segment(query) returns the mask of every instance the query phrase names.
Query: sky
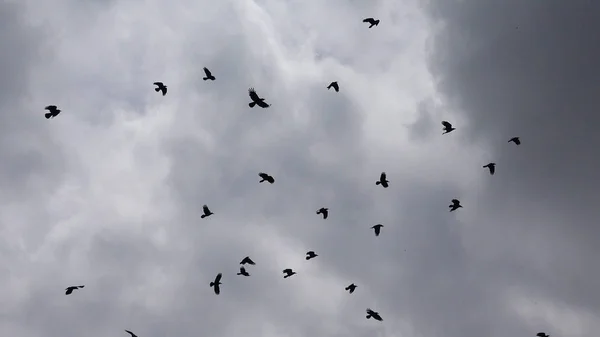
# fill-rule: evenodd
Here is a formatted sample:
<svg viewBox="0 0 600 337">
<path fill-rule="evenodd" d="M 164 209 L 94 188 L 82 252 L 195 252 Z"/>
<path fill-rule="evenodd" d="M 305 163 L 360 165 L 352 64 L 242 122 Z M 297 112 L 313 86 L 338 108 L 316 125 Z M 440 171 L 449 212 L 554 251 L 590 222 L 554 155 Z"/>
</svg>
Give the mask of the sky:
<svg viewBox="0 0 600 337">
<path fill-rule="evenodd" d="M 306 337 L 476 337 L 533 336 L 542 330 L 554 337 L 585 337 L 600 328 L 599 266 L 596 258 L 600 254 L 598 152 L 600 137 L 595 133 L 600 95 L 600 34 L 600 3 L 588 1 L 446 0 L 331 0 L 327 1 L 271 0 L 84 0 L 5 0 L 0 3 L 0 215 L 0 329 L 3 335 L 25 337 L 126 336 L 125 328 L 142 337 L 185 336 Z M 251 86 L 272 106 L 266 109 L 248 107 Z M 250 256 L 257 264 L 246 268 L 251 277 L 236 276 L 243 257 Z M 53 104 L 63 110 L 57 118 L 45 120 L 43 107 Z M 208 284 L 222 272 L 221 294 L 216 296 Z M 275 184 L 259 184 L 259 171 L 274 175 Z M 385 321 L 366 320 L 366 307 L 378 311 Z M 441 120 L 449 120 L 457 130 L 442 136 Z M 374 185 L 382 171 L 387 172 L 390 188 Z M 452 198 L 460 199 L 464 207 L 450 214 L 448 206 Z M 153 90 L 155 80 L 168 85 L 166 97 Z M 210 68 L 217 81 L 203 81 L 203 66 Z M 207 204 L 215 214 L 201 220 L 202 204 Z M 67 297 L 63 290 L 71 285 L 86 285 Z M 314 213 L 321 207 L 330 208 L 327 221 Z M 380 25 L 369 29 L 365 17 L 381 19 Z M 384 224 L 380 237 L 375 237 L 370 226 Z M 283 280 L 284 268 L 293 268 L 298 274 Z M 497 162 L 493 177 L 481 166 Z M 331 81 L 339 82 L 340 92 L 325 89 Z M 303 258 L 310 249 L 320 255 L 308 262 Z M 352 295 L 343 289 L 352 282 L 359 286 Z M 522 139 L 520 147 L 507 141 L 516 135 Z"/>
</svg>

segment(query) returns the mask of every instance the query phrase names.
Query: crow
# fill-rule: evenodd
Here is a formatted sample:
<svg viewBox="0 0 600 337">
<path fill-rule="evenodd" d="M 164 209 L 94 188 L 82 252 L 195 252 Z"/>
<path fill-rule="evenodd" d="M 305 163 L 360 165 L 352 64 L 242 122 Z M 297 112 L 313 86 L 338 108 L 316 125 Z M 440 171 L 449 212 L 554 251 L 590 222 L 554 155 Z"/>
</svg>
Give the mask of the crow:
<svg viewBox="0 0 600 337">
<path fill-rule="evenodd" d="M 374 229 L 375 236 L 379 236 L 380 232 L 381 232 L 381 228 L 384 227 L 382 224 L 378 224 L 373 226 L 370 228 Z"/>
<path fill-rule="evenodd" d="M 203 69 L 205 73 L 206 77 L 203 78 L 204 81 L 209 80 L 215 81 L 214 80 L 216 79 L 212 74 L 208 68 L 204 67 Z"/>
<path fill-rule="evenodd" d="M 203 213 L 205 213 L 201 215 L 201 218 L 204 218 L 209 216 L 215 213 L 211 212 L 207 205 L 203 205 Z"/>
<path fill-rule="evenodd" d="M 514 137 L 512 138 L 507 142 L 511 143 L 509 142 L 514 142 L 516 145 L 520 145 L 521 143 L 521 142 L 519 137 Z"/>
<path fill-rule="evenodd" d="M 240 263 L 242 265 L 246 264 L 255 265 L 255 262 L 248 256 L 244 258 Z"/>
<path fill-rule="evenodd" d="M 538 337 L 548 337 L 551 336 L 543 332 L 540 332 L 535 335 Z"/>
<path fill-rule="evenodd" d="M 270 175 L 266 173 L 262 172 L 257 175 L 263 179 L 258 182 L 261 183 L 265 181 L 270 182 L 268 183 L 273 184 L 274 182 L 274 178 Z"/>
<path fill-rule="evenodd" d="M 283 273 L 287 275 L 284 276 L 284 278 L 287 278 L 297 273 L 293 271 L 294 270 L 287 268 L 289 269 L 285 269 L 284 268 Z"/>
<path fill-rule="evenodd" d="M 220 282 L 222 277 L 222 273 L 218 273 L 214 281 L 212 282 L 210 282 L 210 287 L 213 287 L 214 289 L 215 294 L 218 295 L 220 294 L 220 286 L 222 283 Z"/>
<path fill-rule="evenodd" d="M 376 320 L 381 321 L 383 321 L 382 317 L 380 316 L 378 312 L 376 312 L 369 308 L 366 309 L 367 314 L 366 318 L 368 319 L 373 318 Z"/>
<path fill-rule="evenodd" d="M 353 283 L 351 284 L 344 289 L 348 291 L 351 295 L 355 290 L 357 286 Z"/>
<path fill-rule="evenodd" d="M 65 291 L 66 289 L 65 295 L 69 295 L 70 294 L 76 289 L 84 288 L 84 285 L 80 285 L 82 286 L 71 286 L 66 288 Z"/>
<path fill-rule="evenodd" d="M 242 266 L 240 268 L 240 272 L 236 274 L 238 275 L 249 276 L 251 275 L 246 271 L 245 267 Z"/>
<path fill-rule="evenodd" d="M 167 86 L 165 85 L 161 82 L 154 82 L 153 84 L 157 86 L 155 89 L 156 92 L 162 91 L 162 95 L 165 96 L 167 93 Z"/>
<path fill-rule="evenodd" d="M 463 207 L 464 206 L 460 205 L 460 201 L 457 199 L 452 199 L 451 203 L 453 204 L 449 205 L 450 211 L 451 212 Z"/>
<path fill-rule="evenodd" d="M 253 87 L 248 90 L 249 91 L 249 95 L 252 101 L 253 102 L 249 103 L 249 107 L 253 108 L 256 105 L 263 108 L 267 108 L 271 105 L 266 103 L 264 98 L 260 98 L 257 94 Z"/>
<path fill-rule="evenodd" d="M 452 124 L 446 121 L 442 121 L 441 124 L 444 126 L 443 131 L 446 131 L 442 133 L 444 134 L 449 133 L 456 129 L 452 126 Z"/>
<path fill-rule="evenodd" d="M 45 118 L 48 119 L 53 118 L 60 114 L 61 110 L 56 107 L 58 106 L 52 105 L 50 105 L 45 107 L 46 108 L 44 109 L 50 111 L 47 113 L 45 113 Z"/>
<path fill-rule="evenodd" d="M 495 171 L 495 169 L 496 163 L 491 162 L 491 163 L 488 164 L 483 166 L 483 168 L 488 168 L 491 175 L 494 175 Z"/>
<path fill-rule="evenodd" d="M 374 18 L 366 18 L 362 21 L 366 23 L 370 23 L 369 29 L 370 28 L 371 28 L 378 25 L 380 21 L 379 19 L 375 20 Z"/>
<path fill-rule="evenodd" d="M 304 259 L 309 260 L 318 256 L 314 251 L 308 251 L 306 254 L 306 258 Z"/>
<path fill-rule="evenodd" d="M 333 82 L 331 82 L 327 88 L 328 90 L 332 88 L 337 92 L 339 92 L 339 86 L 337 82 L 335 81 Z"/>
<path fill-rule="evenodd" d="M 328 208 L 320 208 L 320 209 L 316 211 L 317 216 L 318 214 L 322 214 L 323 218 L 323 219 L 327 219 L 328 215 Z"/>
<path fill-rule="evenodd" d="M 382 172 L 380 176 L 379 182 L 378 180 L 376 183 L 376 185 L 381 185 L 385 188 L 388 188 L 389 184 L 388 186 L 389 181 L 387 180 L 387 176 L 385 172 Z"/>
<path fill-rule="evenodd" d="M 131 335 L 131 337 L 137 337 L 137 335 L 130 331 L 128 330 L 126 330 L 124 331 Z"/>
</svg>

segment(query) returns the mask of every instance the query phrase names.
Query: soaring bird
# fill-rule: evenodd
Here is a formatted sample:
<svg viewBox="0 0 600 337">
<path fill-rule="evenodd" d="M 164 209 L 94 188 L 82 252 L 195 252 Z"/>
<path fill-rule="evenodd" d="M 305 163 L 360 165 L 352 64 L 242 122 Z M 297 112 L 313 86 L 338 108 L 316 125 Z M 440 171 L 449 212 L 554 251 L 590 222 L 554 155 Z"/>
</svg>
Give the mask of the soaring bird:
<svg viewBox="0 0 600 337">
<path fill-rule="evenodd" d="M 548 337 L 551 336 L 543 332 L 540 332 L 535 335 L 538 337 Z"/>
<path fill-rule="evenodd" d="M 262 178 L 263 179 L 258 182 L 261 183 L 265 181 L 270 182 L 268 183 L 273 184 L 275 180 L 274 179 L 271 175 L 270 175 L 266 173 L 262 172 L 258 174 L 260 178 Z"/>
<path fill-rule="evenodd" d="M 375 20 L 374 18 L 366 18 L 362 21 L 366 23 L 370 23 L 369 29 L 370 28 L 371 28 L 378 25 L 380 21 L 379 19 Z"/>
<path fill-rule="evenodd" d="M 337 92 L 339 92 L 339 86 L 337 82 L 335 81 L 333 82 L 331 82 L 327 88 L 328 90 L 332 88 Z"/>
<path fill-rule="evenodd" d="M 351 295 L 355 290 L 357 286 L 353 283 L 351 284 L 344 289 L 348 291 Z"/>
<path fill-rule="evenodd" d="M 66 289 L 65 295 L 69 295 L 70 294 L 76 289 L 84 288 L 84 285 L 80 285 L 82 286 L 71 286 L 66 288 L 65 291 Z"/>
<path fill-rule="evenodd" d="M 289 269 L 284 269 L 283 272 L 285 274 L 284 278 L 287 278 L 297 273 L 292 270 L 293 269 L 287 268 Z"/>
<path fill-rule="evenodd" d="M 255 265 L 255 262 L 248 256 L 247 256 L 239 263 L 242 265 L 246 264 Z"/>
<path fill-rule="evenodd" d="M 250 274 L 246 271 L 245 267 L 241 266 L 240 268 L 240 272 L 236 274 L 239 275 L 246 276 L 250 276 Z"/>
<path fill-rule="evenodd" d="M 373 318 L 376 320 L 381 321 L 383 321 L 382 317 L 380 316 L 378 312 L 376 312 L 369 308 L 366 309 L 367 314 L 366 318 L 368 319 Z"/>
<path fill-rule="evenodd" d="M 491 175 L 494 175 L 495 171 L 495 169 L 496 163 L 491 162 L 491 163 L 488 164 L 483 166 L 483 168 L 488 168 Z"/>
<path fill-rule="evenodd" d="M 321 214 L 323 217 L 323 219 L 327 219 L 328 215 L 328 208 L 325 208 L 323 207 L 316 211 L 317 216 L 319 214 Z"/>
<path fill-rule="evenodd" d="M 514 142 L 516 145 L 520 145 L 521 143 L 521 142 L 519 137 L 514 137 L 512 138 L 507 142 L 511 143 L 509 142 Z"/>
<path fill-rule="evenodd" d="M 218 273 L 214 281 L 212 282 L 210 282 L 210 287 L 213 287 L 214 289 L 215 294 L 218 295 L 220 294 L 220 286 L 222 283 L 220 282 L 222 277 L 222 273 Z"/>
<path fill-rule="evenodd" d="M 124 331 L 131 335 L 131 337 L 137 337 L 137 335 L 130 331 L 128 330 L 126 330 Z"/>
<path fill-rule="evenodd" d="M 204 67 L 203 69 L 205 73 L 206 77 L 203 78 L 204 81 L 209 80 L 215 81 L 214 80 L 216 79 L 212 74 L 208 68 Z"/>
<path fill-rule="evenodd" d="M 381 232 L 381 228 L 384 227 L 382 224 L 378 224 L 373 226 L 370 228 L 374 229 L 375 236 L 379 236 L 380 232 Z"/>
<path fill-rule="evenodd" d="M 457 199 L 452 199 L 451 203 L 453 204 L 449 205 L 450 211 L 451 212 L 463 207 L 464 206 L 460 205 L 460 201 Z"/>
<path fill-rule="evenodd" d="M 314 251 L 308 251 L 306 254 L 306 258 L 304 259 L 309 260 L 318 256 Z"/>
<path fill-rule="evenodd" d="M 161 82 L 154 82 L 153 84 L 157 86 L 155 89 L 156 92 L 162 91 L 162 95 L 165 96 L 167 93 L 167 86 L 165 85 Z"/>
<path fill-rule="evenodd" d="M 209 216 L 213 214 L 215 214 L 211 211 L 210 210 L 207 205 L 203 205 L 203 213 L 205 213 L 201 215 L 201 218 L 204 218 Z"/>
<path fill-rule="evenodd" d="M 252 101 L 253 102 L 249 103 L 249 107 L 253 108 L 256 105 L 263 108 L 268 108 L 270 105 L 266 103 L 264 98 L 260 98 L 253 87 L 248 90 L 249 91 L 249 95 Z"/>
<path fill-rule="evenodd" d="M 376 183 L 376 185 L 381 185 L 385 188 L 386 188 L 390 185 L 388 185 L 389 181 L 387 180 L 387 176 L 385 172 L 382 172 L 380 176 L 379 182 L 378 180 Z"/>
<path fill-rule="evenodd" d="M 452 124 L 447 121 L 443 121 L 440 123 L 444 126 L 443 131 L 444 131 L 443 134 L 449 133 L 456 129 L 456 128 L 453 127 Z"/>
<path fill-rule="evenodd" d="M 60 115 L 61 110 L 58 109 L 57 106 L 53 105 L 50 105 L 45 107 L 45 111 L 46 110 L 50 111 L 47 113 L 45 113 L 45 118 L 48 119 L 56 117 L 59 113 Z"/>
</svg>

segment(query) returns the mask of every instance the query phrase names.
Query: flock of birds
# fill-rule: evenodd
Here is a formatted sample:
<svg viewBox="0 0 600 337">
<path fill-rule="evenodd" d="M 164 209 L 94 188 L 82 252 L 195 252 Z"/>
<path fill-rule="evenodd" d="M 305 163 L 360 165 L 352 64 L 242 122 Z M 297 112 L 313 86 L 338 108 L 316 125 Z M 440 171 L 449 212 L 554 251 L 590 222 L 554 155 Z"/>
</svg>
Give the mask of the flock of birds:
<svg viewBox="0 0 600 337">
<path fill-rule="evenodd" d="M 265 98 L 261 98 L 256 92 L 254 88 L 249 88 L 248 92 L 251 102 L 248 104 L 250 108 L 257 106 L 265 108 L 272 106 L 265 102 Z M 255 263 L 248 255 L 240 261 L 240 269 L 237 275 L 247 277 L 251 276 L 246 269 L 245 265 L 255 265 Z M 48 119 L 53 118 L 59 115 L 61 111 L 56 105 L 50 105 L 44 108 L 49 111 L 44 115 Z M 219 295 L 221 291 L 220 289 L 222 273 L 218 273 L 214 280 L 208 284 L 213 288 L 215 294 Z M 382 172 L 378 180 L 374 183 L 385 188 L 389 188 L 389 181 L 385 172 Z M 379 313 L 367 307 L 366 312 L 366 319 L 372 318 L 378 321 L 384 321 Z M 258 175 L 261 179 L 259 183 L 267 182 L 273 184 L 275 181 L 274 177 L 261 171 Z M 442 121 L 443 130 L 443 134 L 447 134 L 457 129 L 450 122 L 446 121 Z M 161 92 L 164 97 L 167 93 L 167 86 L 162 82 L 154 82 L 156 92 Z M 449 207 L 451 212 L 463 207 L 458 199 L 452 199 Z M 210 80 L 213 81 L 217 79 L 207 67 L 203 68 L 205 74 L 204 81 Z M 371 25 L 367 28 L 378 26 L 380 20 L 372 18 L 367 18 L 362 21 Z M 323 219 L 327 219 L 329 214 L 328 208 L 323 207 L 316 211 L 316 215 L 322 215 Z M 203 205 L 203 213 L 200 217 L 203 219 L 214 214 L 207 205 Z M 488 169 L 490 174 L 494 176 L 496 163 L 490 162 L 482 167 Z M 284 279 L 298 274 L 290 268 L 283 269 Z M 65 294 L 70 295 L 74 290 L 84 288 L 84 284 L 79 286 L 71 286 L 67 288 Z M 338 93 L 340 89 L 338 84 L 335 80 L 326 87 L 328 90 L 332 88 Z M 382 224 L 377 224 L 371 227 L 374 231 L 375 236 L 379 236 L 381 232 Z M 310 260 L 318 256 L 314 251 L 307 251 L 305 259 Z M 357 285 L 353 283 L 344 288 L 351 294 L 356 290 Z M 514 137 L 508 140 L 516 145 L 521 145 L 520 137 Z M 536 337 L 549 337 L 549 335 L 543 332 L 538 332 Z M 137 337 L 132 331 L 124 330 L 133 337 Z"/>
</svg>

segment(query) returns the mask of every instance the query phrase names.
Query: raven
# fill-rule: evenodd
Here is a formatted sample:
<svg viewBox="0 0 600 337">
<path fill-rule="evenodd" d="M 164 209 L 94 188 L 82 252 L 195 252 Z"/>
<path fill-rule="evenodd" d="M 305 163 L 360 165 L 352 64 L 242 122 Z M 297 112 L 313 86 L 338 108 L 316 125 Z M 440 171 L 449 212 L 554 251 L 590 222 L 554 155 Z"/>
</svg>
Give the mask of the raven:
<svg viewBox="0 0 600 337">
<path fill-rule="evenodd" d="M 507 142 L 511 143 L 509 142 L 514 142 L 516 145 L 520 145 L 521 143 L 521 142 L 519 137 L 514 137 L 512 138 Z"/>
<path fill-rule="evenodd" d="M 44 109 L 50 111 L 47 113 L 45 113 L 45 118 L 48 119 L 53 118 L 60 114 L 61 110 L 56 107 L 58 106 L 52 105 L 50 105 L 45 107 L 46 108 Z"/>
<path fill-rule="evenodd" d="M 255 265 L 255 262 L 248 256 L 244 258 L 240 263 L 242 265 L 246 264 Z"/>
<path fill-rule="evenodd" d="M 333 82 L 331 82 L 327 88 L 329 90 L 331 88 L 332 88 L 337 92 L 339 92 L 339 86 L 337 82 L 335 81 Z"/>
<path fill-rule="evenodd" d="M 538 337 L 548 337 L 551 336 L 543 332 L 540 332 L 535 335 Z"/>
<path fill-rule="evenodd" d="M 285 269 L 284 268 L 283 273 L 287 275 L 284 276 L 284 278 L 287 278 L 297 273 L 291 270 L 293 269 L 291 269 L 287 268 L 289 269 Z"/>
<path fill-rule="evenodd" d="M 381 185 L 385 188 L 386 188 L 390 185 L 388 185 L 389 181 L 387 179 L 386 173 L 384 172 L 382 172 L 380 176 L 379 182 L 378 180 L 376 183 L 376 185 Z"/>
<path fill-rule="evenodd" d="M 382 317 L 380 316 L 378 312 L 376 312 L 369 308 L 366 309 L 367 314 L 366 318 L 368 319 L 370 318 L 374 318 L 374 319 L 379 321 L 383 321 Z"/>
<path fill-rule="evenodd" d="M 254 89 L 255 88 L 251 88 L 247 91 L 249 91 L 249 95 L 252 101 L 253 102 L 249 103 L 249 107 L 253 108 L 256 105 L 263 108 L 267 108 L 271 105 L 266 103 L 264 98 L 260 98 Z"/>
<path fill-rule="evenodd" d="M 348 291 L 351 295 L 355 290 L 357 286 L 353 283 L 351 284 L 344 289 Z"/>
<path fill-rule="evenodd" d="M 204 218 L 209 216 L 213 214 L 215 214 L 211 211 L 210 210 L 207 205 L 203 205 L 203 213 L 205 213 L 201 215 L 201 218 Z"/>
<path fill-rule="evenodd" d="M 316 214 L 319 215 L 317 214 L 322 214 L 323 218 L 323 219 L 327 219 L 328 215 L 328 208 L 319 208 L 321 209 L 317 210 Z"/>
<path fill-rule="evenodd" d="M 366 18 L 362 21 L 366 23 L 370 23 L 369 29 L 370 28 L 371 28 L 378 25 L 380 21 L 379 19 L 375 20 L 374 18 Z"/>
<path fill-rule="evenodd" d="M 210 287 L 213 287 L 214 289 L 215 294 L 219 295 L 220 293 L 220 285 L 222 284 L 220 281 L 222 277 L 222 273 L 218 273 L 218 274 L 213 282 L 210 282 Z"/>
<path fill-rule="evenodd" d="M 203 69 L 205 73 L 206 77 L 203 78 L 204 81 L 209 80 L 215 81 L 214 80 L 216 79 L 212 74 L 208 68 L 204 67 Z"/>
<path fill-rule="evenodd" d="M 449 133 L 456 129 L 452 126 L 452 124 L 446 121 L 442 121 L 441 124 L 444 126 L 443 131 L 446 131 L 443 134 Z"/>
<path fill-rule="evenodd" d="M 82 286 L 71 286 L 66 288 L 65 291 L 66 289 L 65 295 L 69 295 L 70 294 L 76 289 L 84 288 L 84 285 L 80 285 Z"/>
<path fill-rule="evenodd" d="M 309 260 L 318 256 L 314 251 L 308 251 L 306 254 L 306 258 L 304 259 Z"/>
<path fill-rule="evenodd" d="M 153 84 L 157 86 L 155 89 L 156 92 L 162 91 L 162 95 L 165 96 L 167 93 L 167 86 L 165 85 L 161 82 L 154 82 Z"/>
<path fill-rule="evenodd" d="M 491 163 L 488 164 L 483 166 L 483 168 L 488 168 L 491 175 L 494 175 L 495 171 L 495 169 L 496 163 L 491 162 Z"/>
<path fill-rule="evenodd" d="M 249 276 L 251 275 L 246 271 L 245 267 L 242 266 L 240 268 L 240 272 L 236 274 L 238 275 Z"/>
<path fill-rule="evenodd" d="M 257 175 L 263 179 L 258 182 L 261 183 L 265 181 L 270 182 L 268 183 L 273 184 L 274 182 L 274 178 L 270 175 L 266 173 L 262 172 Z"/>
<path fill-rule="evenodd" d="M 385 227 L 381 224 L 378 224 L 373 226 L 370 228 L 374 229 L 375 236 L 379 236 L 380 232 L 382 227 Z"/>
<path fill-rule="evenodd" d="M 464 206 L 460 205 L 460 201 L 457 199 L 452 199 L 451 203 L 453 204 L 449 205 L 450 211 L 451 212 L 463 207 Z"/>
</svg>

